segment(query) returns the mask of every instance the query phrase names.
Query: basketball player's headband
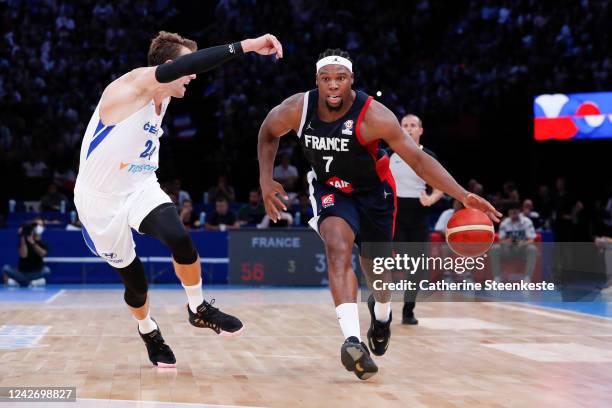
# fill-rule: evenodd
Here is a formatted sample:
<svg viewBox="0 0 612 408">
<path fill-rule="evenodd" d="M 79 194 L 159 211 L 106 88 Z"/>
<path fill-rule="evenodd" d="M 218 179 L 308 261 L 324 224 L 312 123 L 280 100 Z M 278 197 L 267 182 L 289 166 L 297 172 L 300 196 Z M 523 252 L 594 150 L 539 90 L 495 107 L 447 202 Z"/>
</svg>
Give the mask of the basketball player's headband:
<svg viewBox="0 0 612 408">
<path fill-rule="evenodd" d="M 317 72 L 323 67 L 327 65 L 336 64 L 341 65 L 347 68 L 352 73 L 352 62 L 346 58 L 339 56 L 327 56 L 318 61 L 316 65 Z"/>
</svg>

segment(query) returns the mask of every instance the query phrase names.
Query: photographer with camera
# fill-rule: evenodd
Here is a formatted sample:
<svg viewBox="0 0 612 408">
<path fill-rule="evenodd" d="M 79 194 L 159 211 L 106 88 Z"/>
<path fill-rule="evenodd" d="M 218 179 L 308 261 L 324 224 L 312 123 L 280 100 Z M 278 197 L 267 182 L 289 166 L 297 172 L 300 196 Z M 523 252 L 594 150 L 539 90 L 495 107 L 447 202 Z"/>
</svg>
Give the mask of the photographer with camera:
<svg viewBox="0 0 612 408">
<path fill-rule="evenodd" d="M 3 271 L 5 282 L 10 285 L 31 286 L 33 287 L 45 285 L 46 281 L 45 277 L 51 274 L 50 269 L 44 265 L 44 258 L 48 252 L 46 244 L 42 241 L 41 236 L 44 230 L 44 223 L 42 219 L 36 219 L 23 225 L 18 229 L 19 241 L 18 249 L 19 259 L 17 269 L 9 265 L 4 265 Z"/>
<path fill-rule="evenodd" d="M 519 258 L 525 260 L 525 265 L 524 282 L 531 282 L 537 258 L 537 249 L 534 243 L 536 236 L 535 229 L 532 220 L 521 213 L 521 205 L 517 202 L 511 202 L 508 206 L 508 217 L 503 220 L 500 224 L 499 231 L 499 244 L 493 245 L 490 254 L 494 280 L 501 283 L 501 260 L 506 259 Z"/>
</svg>

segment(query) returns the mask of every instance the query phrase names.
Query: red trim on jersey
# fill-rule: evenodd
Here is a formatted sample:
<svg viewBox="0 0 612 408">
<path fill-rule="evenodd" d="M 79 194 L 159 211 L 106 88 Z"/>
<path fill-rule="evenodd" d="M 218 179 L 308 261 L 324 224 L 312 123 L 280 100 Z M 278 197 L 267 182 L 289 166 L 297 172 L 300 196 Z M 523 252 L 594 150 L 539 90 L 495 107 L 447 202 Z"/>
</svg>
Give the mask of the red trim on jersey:
<svg viewBox="0 0 612 408">
<path fill-rule="evenodd" d="M 365 146 L 375 163 L 376 173 L 381 181 L 386 181 L 392 187 L 394 198 L 394 203 L 393 222 L 392 237 L 395 233 L 395 229 L 397 210 L 397 201 L 396 184 L 393 176 L 390 170 L 390 165 L 389 156 L 385 155 L 379 160 L 377 160 L 379 140 L 375 140 L 366 145 L 365 141 L 361 134 L 360 127 L 366 112 L 366 111 L 373 99 L 372 95 L 368 97 L 362 108 L 357 120 L 356 129 L 356 135 L 359 142 L 362 146 Z"/>
<path fill-rule="evenodd" d="M 392 238 L 394 237 L 395 233 L 396 220 L 397 210 L 397 199 L 396 184 L 393 176 L 391 171 L 388 171 L 385 179 L 390 185 L 393 191 L 394 199 L 393 225 L 392 232 Z"/>
<path fill-rule="evenodd" d="M 389 163 L 389 159 L 386 155 L 378 161 L 377 159 L 379 144 L 379 140 L 374 140 L 367 145 L 361 134 L 360 127 L 366 112 L 366 111 L 373 99 L 372 95 L 368 97 L 358 117 L 356 127 L 356 135 L 359 142 L 362 146 L 365 146 L 375 163 L 375 167 L 378 177 L 382 181 L 387 179 L 387 174 L 390 174 Z"/>
<path fill-rule="evenodd" d="M 361 123 L 369 106 L 373 99 L 373 97 L 372 96 L 368 96 L 361 110 L 357 120 L 356 127 L 356 135 L 358 140 L 361 145 L 365 146 L 366 144 L 364 140 L 361 135 L 360 128 Z"/>
</svg>

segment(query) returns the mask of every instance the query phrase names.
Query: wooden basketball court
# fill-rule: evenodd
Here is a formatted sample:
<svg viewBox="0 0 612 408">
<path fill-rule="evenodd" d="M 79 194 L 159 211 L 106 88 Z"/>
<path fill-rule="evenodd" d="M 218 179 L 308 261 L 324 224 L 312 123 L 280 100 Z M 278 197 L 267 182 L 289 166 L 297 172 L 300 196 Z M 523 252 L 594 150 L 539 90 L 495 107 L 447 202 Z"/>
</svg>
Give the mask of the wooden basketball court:
<svg viewBox="0 0 612 408">
<path fill-rule="evenodd" d="M 338 355 L 342 339 L 328 289 L 204 289 L 207 300 L 213 296 L 224 310 L 240 317 L 247 327 L 240 338 L 219 338 L 211 330 L 198 330 L 187 323 L 184 291 L 176 289 L 152 289 L 152 313 L 177 358 L 177 369 L 159 369 L 150 365 L 135 322 L 122 302 L 122 289 L 48 289 L 32 295 L 30 290 L 0 291 L 0 386 L 76 386 L 78 403 L 51 404 L 55 407 L 178 407 L 204 404 L 214 406 L 303 407 L 607 407 L 612 406 L 612 319 L 512 303 L 421 303 L 417 305 L 418 326 L 401 326 L 401 305 L 394 305 L 393 335 L 387 354 L 376 359 L 380 372 L 369 381 L 361 381 L 343 368 Z M 361 331 L 364 338 L 370 320 L 365 303 L 360 303 Z"/>
</svg>

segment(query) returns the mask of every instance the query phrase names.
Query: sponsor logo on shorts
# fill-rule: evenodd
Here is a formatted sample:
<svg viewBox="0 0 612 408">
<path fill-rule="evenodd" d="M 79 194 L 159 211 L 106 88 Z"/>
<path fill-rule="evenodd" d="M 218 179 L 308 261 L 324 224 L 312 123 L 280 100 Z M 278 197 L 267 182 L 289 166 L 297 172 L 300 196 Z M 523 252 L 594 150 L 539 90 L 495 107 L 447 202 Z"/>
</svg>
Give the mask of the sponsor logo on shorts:
<svg viewBox="0 0 612 408">
<path fill-rule="evenodd" d="M 321 197 L 322 205 L 323 208 L 327 208 L 334 205 L 335 203 L 335 198 L 334 194 L 328 194 Z"/>
<path fill-rule="evenodd" d="M 345 135 L 352 135 L 353 133 L 353 124 L 354 124 L 353 120 L 349 120 L 345 121 L 342 128 L 341 133 Z"/>
<path fill-rule="evenodd" d="M 341 179 L 335 176 L 330 178 L 324 183 L 335 188 L 345 193 L 352 193 L 353 189 L 352 184 L 348 182 Z"/>
<path fill-rule="evenodd" d="M 130 163 L 120 162 L 119 166 L 119 170 L 121 171 L 127 168 L 127 173 L 150 173 L 155 172 L 158 168 L 158 166 L 147 164 L 134 164 Z"/>
<path fill-rule="evenodd" d="M 119 263 L 123 262 L 123 259 L 117 259 L 117 254 L 115 253 L 102 253 L 100 254 L 107 262 L 114 263 Z"/>
</svg>

